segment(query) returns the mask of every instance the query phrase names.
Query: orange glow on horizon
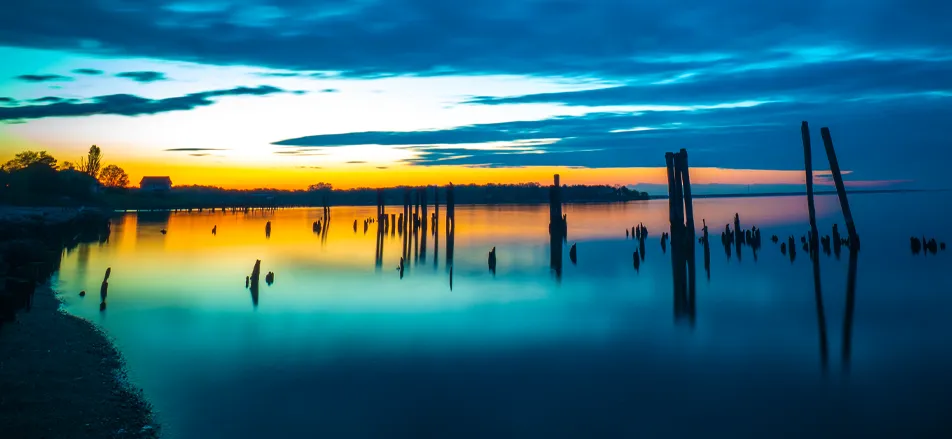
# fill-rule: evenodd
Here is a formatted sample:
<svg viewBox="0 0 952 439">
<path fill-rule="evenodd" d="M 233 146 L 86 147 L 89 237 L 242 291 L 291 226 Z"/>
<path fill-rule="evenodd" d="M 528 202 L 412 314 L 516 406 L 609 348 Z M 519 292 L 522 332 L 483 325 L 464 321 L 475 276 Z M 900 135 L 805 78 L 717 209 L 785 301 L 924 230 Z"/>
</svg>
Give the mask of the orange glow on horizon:
<svg viewBox="0 0 952 439">
<path fill-rule="evenodd" d="M 501 184 L 528 183 L 551 184 L 553 174 L 560 174 L 563 184 L 608 185 L 667 184 L 666 169 L 662 167 L 618 168 L 584 168 L 551 166 L 499 168 L 460 166 L 424 166 L 398 165 L 380 169 L 370 166 L 350 165 L 317 169 L 277 167 L 264 168 L 240 167 L 232 165 L 208 164 L 202 166 L 149 163 L 136 164 L 126 167 L 132 186 L 137 186 L 142 176 L 170 176 L 174 186 L 193 185 L 204 185 L 235 189 L 271 188 L 280 189 L 305 189 L 308 185 L 320 182 L 330 183 L 336 188 L 381 187 L 457 184 Z M 693 184 L 757 185 L 804 184 L 803 171 L 777 170 L 754 170 L 711 168 L 691 168 L 691 176 Z"/>
</svg>

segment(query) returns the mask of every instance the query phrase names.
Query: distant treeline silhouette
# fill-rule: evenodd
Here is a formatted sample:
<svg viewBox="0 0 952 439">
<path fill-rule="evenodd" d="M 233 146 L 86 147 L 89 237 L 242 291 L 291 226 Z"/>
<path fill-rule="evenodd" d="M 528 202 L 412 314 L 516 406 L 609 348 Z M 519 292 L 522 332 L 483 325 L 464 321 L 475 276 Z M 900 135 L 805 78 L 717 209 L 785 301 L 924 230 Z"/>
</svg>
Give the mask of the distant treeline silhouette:
<svg viewBox="0 0 952 439">
<path fill-rule="evenodd" d="M 334 205 L 377 205 L 377 188 L 333 189 L 329 184 L 319 184 L 304 190 L 254 189 L 243 190 L 204 186 L 177 186 L 165 193 L 155 193 L 133 190 L 108 195 L 110 207 L 121 209 L 171 209 L 225 207 L 286 207 Z M 456 204 L 484 204 L 547 203 L 549 196 L 549 187 L 533 183 L 520 184 L 454 185 L 455 199 Z M 647 199 L 646 193 L 631 190 L 625 187 L 575 185 L 562 187 L 563 202 L 612 202 Z M 391 206 L 402 206 L 405 190 L 419 187 L 403 186 L 383 189 L 384 203 Z M 438 190 L 440 204 L 445 203 L 445 186 L 441 185 Z M 429 186 L 428 202 L 433 203 L 433 191 L 436 186 Z"/>
<path fill-rule="evenodd" d="M 81 157 L 77 164 L 67 161 L 60 163 L 45 151 L 24 151 L 17 154 L 10 160 L 0 166 L 0 203 L 12 205 L 45 206 L 60 206 L 105 204 L 105 198 L 112 194 L 124 191 L 129 183 L 128 176 L 123 169 L 115 165 L 102 166 L 102 153 L 99 147 L 92 145 L 86 157 Z"/>
<path fill-rule="evenodd" d="M 146 210 L 206 208 L 279 207 L 338 205 L 377 205 L 377 188 L 334 189 L 331 184 L 320 182 L 301 190 L 259 189 L 241 190 L 207 186 L 176 186 L 167 191 L 146 191 L 128 187 L 130 179 L 122 169 L 115 165 L 101 166 L 102 152 L 95 144 L 77 165 L 67 161 L 58 165 L 57 160 L 44 151 L 23 151 L 0 167 L 0 204 L 28 206 L 72 206 L 85 205 L 124 210 Z M 457 204 L 480 204 L 545 203 L 549 201 L 549 187 L 534 183 L 517 184 L 455 185 L 455 199 Z M 649 195 L 622 186 L 594 185 L 562 185 L 562 202 L 612 202 L 647 199 Z M 403 205 L 406 186 L 383 189 L 385 205 Z M 439 185 L 439 203 L 445 203 L 445 185 Z M 432 204 L 434 186 L 429 186 L 428 199 Z"/>
</svg>

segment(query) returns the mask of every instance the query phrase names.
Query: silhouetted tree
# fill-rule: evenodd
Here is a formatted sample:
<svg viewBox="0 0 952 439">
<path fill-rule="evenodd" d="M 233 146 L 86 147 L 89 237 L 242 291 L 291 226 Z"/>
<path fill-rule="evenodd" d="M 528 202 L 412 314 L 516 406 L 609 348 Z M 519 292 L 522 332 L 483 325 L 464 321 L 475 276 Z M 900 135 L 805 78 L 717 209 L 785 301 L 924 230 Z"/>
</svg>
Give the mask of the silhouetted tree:
<svg viewBox="0 0 952 439">
<path fill-rule="evenodd" d="M 103 186 L 111 188 L 124 188 L 128 186 L 129 180 L 127 173 L 121 168 L 115 165 L 108 165 L 100 171 L 99 180 Z"/>
<path fill-rule="evenodd" d="M 309 191 L 311 191 L 332 190 L 333 188 L 332 184 L 323 182 L 318 182 L 320 183 L 309 185 L 307 189 Z"/>
<path fill-rule="evenodd" d="M 80 171 L 94 178 L 98 178 L 101 168 L 101 162 L 102 156 L 100 148 L 95 145 L 90 147 L 87 157 L 81 158 L 79 168 Z"/>
<path fill-rule="evenodd" d="M 75 170 L 75 164 L 70 161 L 65 161 L 60 165 L 59 169 L 62 170 Z"/>
<path fill-rule="evenodd" d="M 22 170 L 34 164 L 40 164 L 50 168 L 55 168 L 57 160 L 51 156 L 45 151 L 24 151 L 17 154 L 1 168 L 11 173 L 15 171 Z"/>
</svg>

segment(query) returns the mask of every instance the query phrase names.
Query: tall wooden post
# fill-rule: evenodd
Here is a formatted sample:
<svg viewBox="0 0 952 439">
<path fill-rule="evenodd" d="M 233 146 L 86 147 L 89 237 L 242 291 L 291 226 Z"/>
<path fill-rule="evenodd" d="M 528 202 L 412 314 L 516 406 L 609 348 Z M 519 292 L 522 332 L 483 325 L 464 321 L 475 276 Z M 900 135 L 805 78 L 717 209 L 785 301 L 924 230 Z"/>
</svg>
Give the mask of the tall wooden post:
<svg viewBox="0 0 952 439">
<path fill-rule="evenodd" d="M 686 224 L 684 230 L 682 257 L 686 263 L 687 269 L 687 283 L 686 288 L 687 304 L 687 310 L 690 322 L 693 327 L 696 315 L 695 311 L 696 275 L 695 246 L 694 247 L 695 227 L 693 211 L 693 202 L 691 189 L 690 176 L 687 151 L 682 148 L 677 156 L 681 175 L 682 193 Z M 683 285 L 684 280 L 682 278 L 682 288 L 686 287 Z"/>
<path fill-rule="evenodd" d="M 812 157 L 812 149 L 808 123 L 807 121 L 803 121 L 801 125 L 801 134 L 804 151 L 806 187 L 807 195 L 809 218 L 811 230 L 810 244 L 811 254 L 811 258 L 818 254 L 818 231 L 816 223 L 815 203 L 814 198 L 813 178 Z"/>
<path fill-rule="evenodd" d="M 668 151 L 665 155 L 667 169 L 669 204 L 669 221 L 673 228 L 675 221 L 675 211 L 674 205 L 676 201 L 674 198 L 674 154 Z"/>
<path fill-rule="evenodd" d="M 439 186 L 434 186 L 434 212 L 435 216 L 434 225 L 434 234 L 438 230 L 439 210 Z"/>
<path fill-rule="evenodd" d="M 835 152 L 830 132 L 828 127 L 821 127 L 821 134 L 827 154 L 834 182 L 845 220 L 850 242 L 850 250 L 855 251 L 859 251 L 859 239 L 856 231 L 848 201 L 847 196 L 840 169 Z"/>
<path fill-rule="evenodd" d="M 685 149 L 681 149 L 679 154 L 680 158 L 682 174 L 682 191 L 687 229 L 692 242 L 691 248 L 693 248 L 693 240 L 695 233 L 695 226 L 693 210 L 693 202 L 691 190 L 691 185 L 689 173 L 688 158 L 687 152 Z"/>
<path fill-rule="evenodd" d="M 428 202 L 427 198 L 429 186 L 425 186 L 420 189 L 421 202 L 421 227 L 425 233 L 427 229 L 427 225 L 431 218 L 428 215 Z"/>
<path fill-rule="evenodd" d="M 812 261 L 814 288 L 820 340 L 821 363 L 824 373 L 827 369 L 828 361 L 828 347 L 825 314 L 822 294 L 818 242 L 818 230 L 816 224 L 814 191 L 813 184 L 812 151 L 812 145 L 807 121 L 803 121 L 801 125 L 801 134 L 804 151 L 806 186 L 810 227 L 810 257 Z"/>
<path fill-rule="evenodd" d="M 453 184 L 449 182 L 449 185 L 446 190 L 446 211 L 447 233 L 451 232 L 450 231 L 451 225 L 455 230 L 455 192 Z"/>
<path fill-rule="evenodd" d="M 550 234 L 561 237 L 562 225 L 562 209 L 560 192 L 561 188 L 559 174 L 554 174 L 554 183 L 550 190 Z"/>
</svg>

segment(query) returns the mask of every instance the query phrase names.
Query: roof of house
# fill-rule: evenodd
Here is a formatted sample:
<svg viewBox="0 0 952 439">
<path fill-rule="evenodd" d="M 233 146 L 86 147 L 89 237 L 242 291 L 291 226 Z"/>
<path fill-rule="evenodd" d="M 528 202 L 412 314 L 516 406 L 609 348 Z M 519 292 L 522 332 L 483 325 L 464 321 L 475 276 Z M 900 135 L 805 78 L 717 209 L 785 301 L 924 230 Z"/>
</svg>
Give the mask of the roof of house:
<svg viewBox="0 0 952 439">
<path fill-rule="evenodd" d="M 172 183 L 170 177 L 166 176 L 144 176 L 140 182 L 140 186 L 149 185 L 153 185 L 162 184 L 171 186 Z"/>
</svg>

